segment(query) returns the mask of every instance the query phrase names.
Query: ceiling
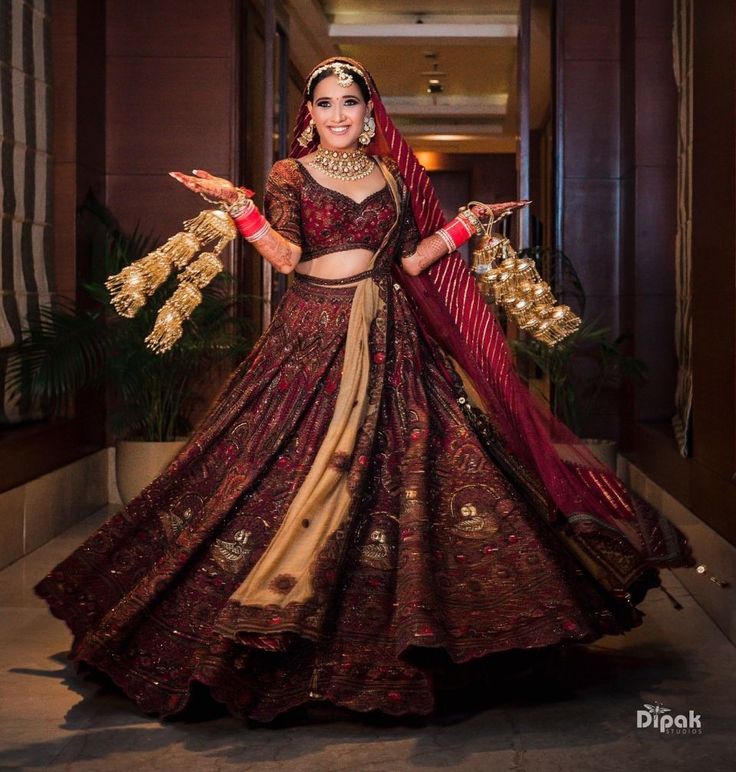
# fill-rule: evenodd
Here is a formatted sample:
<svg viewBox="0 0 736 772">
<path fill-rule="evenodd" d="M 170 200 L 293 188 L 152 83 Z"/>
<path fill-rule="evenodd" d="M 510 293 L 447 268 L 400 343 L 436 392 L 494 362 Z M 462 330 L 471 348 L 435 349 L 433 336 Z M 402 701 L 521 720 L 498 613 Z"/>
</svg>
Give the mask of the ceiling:
<svg viewBox="0 0 736 772">
<path fill-rule="evenodd" d="M 370 70 L 394 122 L 416 150 L 447 152 L 515 152 L 518 129 L 517 68 L 518 0 L 456 0 L 451 4 L 443 0 L 295 0 L 288 0 L 290 47 L 297 66 L 305 73 L 321 58 L 340 53 L 360 60 Z M 533 80 L 536 71 L 539 76 L 532 85 L 532 125 L 545 115 L 549 98 L 549 62 L 539 55 L 531 61 Z M 548 24 L 536 7 L 548 5 L 542 0 L 535 0 L 532 21 L 532 41 L 540 35 L 547 38 L 535 47 L 537 54 L 548 50 Z M 432 95 L 427 92 L 430 78 L 438 80 L 442 90 Z"/>
<path fill-rule="evenodd" d="M 448 6 L 447 0 L 418 0 L 413 2 L 409 0 L 370 0 L 369 8 L 371 13 L 379 13 L 402 14 L 413 16 L 424 14 L 447 14 Z M 459 0 L 452 3 L 453 13 L 482 16 L 492 14 L 510 14 L 515 15 L 518 11 L 519 0 Z M 365 0 L 321 0 L 320 4 L 329 16 L 333 16 L 341 14 L 354 14 L 358 16 L 365 16 L 367 4 Z"/>
</svg>

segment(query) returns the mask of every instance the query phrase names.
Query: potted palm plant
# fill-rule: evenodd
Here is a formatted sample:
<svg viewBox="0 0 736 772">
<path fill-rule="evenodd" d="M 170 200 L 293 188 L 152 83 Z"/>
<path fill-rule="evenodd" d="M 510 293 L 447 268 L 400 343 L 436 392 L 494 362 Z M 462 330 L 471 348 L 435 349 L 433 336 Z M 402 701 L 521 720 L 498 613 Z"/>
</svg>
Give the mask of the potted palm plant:
<svg viewBox="0 0 736 772">
<path fill-rule="evenodd" d="M 158 241 L 135 230 L 131 235 L 123 232 L 108 209 L 91 194 L 80 208 L 80 216 L 91 216 L 99 228 L 93 247 L 92 278 L 82 285 L 79 303 L 60 300 L 42 308 L 30 319 L 18 343 L 9 351 L 8 380 L 12 393 L 27 413 L 67 417 L 74 409 L 75 398 L 83 390 L 98 389 L 107 396 L 109 429 L 116 442 L 116 472 L 121 499 L 126 503 L 161 471 L 182 445 L 191 428 L 192 417 L 213 372 L 225 371 L 249 352 L 255 334 L 251 324 L 238 311 L 243 302 L 257 297 L 233 293 L 233 277 L 223 272 L 203 293 L 203 300 L 190 319 L 179 342 L 165 354 L 155 354 L 146 347 L 144 339 L 153 327 L 156 313 L 175 287 L 176 277 L 170 276 L 132 320 L 121 318 L 111 310 L 104 280 L 152 250 Z"/>
<path fill-rule="evenodd" d="M 579 329 L 552 348 L 534 339 L 526 338 L 510 341 L 511 348 L 519 358 L 539 369 L 549 385 L 549 397 L 544 390 L 538 393 L 549 402 L 552 413 L 561 420 L 590 447 L 591 451 L 615 471 L 616 465 L 616 446 L 613 440 L 581 437 L 586 429 L 586 421 L 603 395 L 617 389 L 624 383 L 642 384 L 645 380 L 646 363 L 624 351 L 629 334 L 622 334 L 615 338 L 611 337 L 610 329 L 595 319 L 581 323 Z M 537 247 L 520 251 L 519 256 L 533 259 L 541 275 L 553 277 L 550 283 L 557 298 L 571 306 L 580 317 L 585 318 L 585 293 L 578 275 L 569 258 L 560 251 Z"/>
</svg>

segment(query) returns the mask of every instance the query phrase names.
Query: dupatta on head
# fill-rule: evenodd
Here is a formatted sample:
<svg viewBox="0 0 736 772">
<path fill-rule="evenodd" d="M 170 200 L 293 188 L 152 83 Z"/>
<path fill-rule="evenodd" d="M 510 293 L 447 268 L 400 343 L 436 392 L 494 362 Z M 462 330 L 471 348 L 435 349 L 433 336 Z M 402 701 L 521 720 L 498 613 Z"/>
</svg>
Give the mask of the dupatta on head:
<svg viewBox="0 0 736 772">
<path fill-rule="evenodd" d="M 692 565 L 685 539 L 663 518 L 641 517 L 642 500 L 627 491 L 621 480 L 593 455 L 586 445 L 565 425 L 555 417 L 542 401 L 534 398 L 515 371 L 503 330 L 476 286 L 475 279 L 457 251 L 440 259 L 419 276 L 409 276 L 396 263 L 392 273 L 412 302 L 419 326 L 436 340 L 464 371 L 463 375 L 470 380 L 483 409 L 510 453 L 538 475 L 549 499 L 552 520 L 561 514 L 572 528 L 590 529 L 592 521 L 623 535 L 651 564 Z M 320 140 L 316 135 L 305 148 L 297 140 L 310 121 L 307 103 L 307 87 L 314 72 L 333 62 L 343 62 L 360 71 L 370 91 L 376 127 L 375 135 L 366 150 L 369 154 L 394 158 L 408 189 L 412 211 L 422 238 L 430 235 L 446 223 L 434 188 L 426 172 L 389 117 L 370 73 L 358 61 L 340 55 L 323 60 L 307 77 L 289 156 L 296 159 L 316 149 Z"/>
</svg>

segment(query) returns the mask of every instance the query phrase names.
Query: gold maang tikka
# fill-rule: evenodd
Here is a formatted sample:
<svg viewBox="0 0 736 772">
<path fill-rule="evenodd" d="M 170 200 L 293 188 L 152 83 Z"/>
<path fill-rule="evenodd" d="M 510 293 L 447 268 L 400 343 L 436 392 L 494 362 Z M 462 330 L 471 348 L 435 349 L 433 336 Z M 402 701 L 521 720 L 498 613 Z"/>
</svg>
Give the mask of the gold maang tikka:
<svg viewBox="0 0 736 772">
<path fill-rule="evenodd" d="M 473 252 L 472 269 L 478 278 L 479 291 L 497 304 L 502 306 L 511 318 L 534 338 L 552 347 L 578 329 L 582 320 L 566 305 L 557 305 L 548 283 L 541 278 L 532 260 L 528 258 L 519 258 L 507 237 L 493 233 L 493 226 L 511 212 L 506 212 L 494 220 L 493 213 L 483 229 L 479 245 Z M 469 202 L 468 207 L 481 202 Z"/>
</svg>

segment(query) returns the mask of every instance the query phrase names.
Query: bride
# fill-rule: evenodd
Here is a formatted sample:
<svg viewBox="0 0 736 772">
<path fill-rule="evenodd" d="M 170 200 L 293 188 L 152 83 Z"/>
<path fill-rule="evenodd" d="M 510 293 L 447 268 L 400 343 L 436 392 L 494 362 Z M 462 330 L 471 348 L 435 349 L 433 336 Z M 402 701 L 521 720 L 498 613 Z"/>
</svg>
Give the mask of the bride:
<svg viewBox="0 0 736 772">
<path fill-rule="evenodd" d="M 202 170 L 171 175 L 193 191 L 223 202 L 240 232 L 268 262 L 293 278 L 268 328 L 223 387 L 212 409 L 165 472 L 39 583 L 36 590 L 72 629 L 72 659 L 107 673 L 143 710 L 166 716 L 183 710 L 199 683 L 236 715 L 267 721 L 297 705 L 320 699 L 352 710 L 426 714 L 434 710 L 438 683 L 457 674 L 464 663 L 493 663 L 503 653 L 580 643 L 629 630 L 643 621 L 637 605 L 659 581 L 659 568 L 696 564 L 684 536 L 595 459 L 580 441 L 531 397 L 513 370 L 503 334 L 455 249 L 476 233 L 483 219 L 526 204 L 476 205 L 445 224 L 431 182 L 384 109 L 372 77 L 360 63 L 342 56 L 319 63 L 307 78 L 290 156 L 274 164 L 266 184 L 263 215 L 244 189 Z"/>
</svg>

